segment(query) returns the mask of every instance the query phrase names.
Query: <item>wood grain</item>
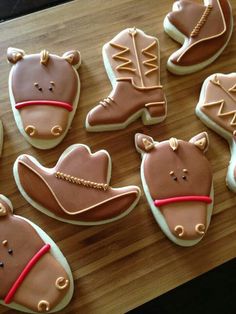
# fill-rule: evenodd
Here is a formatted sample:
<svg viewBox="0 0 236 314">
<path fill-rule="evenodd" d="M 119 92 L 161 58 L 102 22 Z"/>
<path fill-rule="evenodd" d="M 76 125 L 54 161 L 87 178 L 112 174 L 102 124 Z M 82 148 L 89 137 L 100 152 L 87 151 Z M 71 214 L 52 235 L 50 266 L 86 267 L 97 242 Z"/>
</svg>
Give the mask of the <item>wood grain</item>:
<svg viewBox="0 0 236 314">
<path fill-rule="evenodd" d="M 236 37 L 235 31 L 227 48 L 217 61 L 203 71 L 183 77 L 176 77 L 166 71 L 165 65 L 169 55 L 177 48 L 177 44 L 164 34 L 162 24 L 165 15 L 173 5 L 171 0 L 115 0 L 111 1 L 99 0 L 80 0 L 66 4 L 0 24 L 0 92 L 1 116 L 5 131 L 5 137 L 3 155 L 0 162 L 0 191 L 12 200 L 16 213 L 28 218 L 43 228 L 56 242 L 67 258 L 72 268 L 75 282 L 75 291 L 72 303 L 60 313 L 122 313 L 162 294 L 236 256 L 235 246 L 236 238 L 236 196 L 226 188 L 225 178 L 229 157 L 228 145 L 223 139 L 205 127 L 195 116 L 194 109 L 197 102 L 201 85 L 205 78 L 216 71 L 226 73 L 235 71 Z M 162 233 L 153 218 L 143 194 L 139 204 L 124 220 L 107 225 L 95 227 L 78 227 L 56 221 L 40 213 L 27 204 L 17 190 L 12 174 L 12 165 L 18 155 L 22 153 L 32 154 L 47 166 L 53 166 L 61 153 L 70 145 L 76 143 L 84 143 L 90 146 L 93 151 L 104 148 L 110 153 L 113 161 L 112 186 L 131 184 L 141 185 L 139 172 L 140 158 L 134 147 L 134 133 L 142 131 L 159 140 L 163 140 L 172 136 L 188 140 L 192 135 L 207 129 L 210 137 L 210 148 L 207 155 L 210 160 L 214 174 L 215 196 L 214 216 L 206 237 L 197 246 L 190 248 L 180 248 L 170 242 Z M 78 109 L 70 131 L 63 142 L 56 149 L 41 151 L 30 147 L 17 130 L 10 107 L 8 95 L 8 75 L 10 68 L 6 61 L 6 50 L 8 46 L 21 48 L 30 53 L 38 52 L 45 48 L 50 51 L 59 54 L 71 49 L 77 49 L 81 51 L 83 62 L 79 72 L 82 84 L 81 96 Z M 161 78 L 168 99 L 168 117 L 162 124 L 150 127 L 142 126 L 141 121 L 137 121 L 123 131 L 92 134 L 86 133 L 84 123 L 87 112 L 101 99 L 107 96 L 111 89 L 110 84 L 103 66 L 101 53 L 102 45 L 123 29 L 134 25 L 149 34 L 159 37 L 161 48 Z M 1 306 L 0 313 L 16 313 Z M 236 0 L 231 0 L 234 13 L 236 13 Z"/>
</svg>

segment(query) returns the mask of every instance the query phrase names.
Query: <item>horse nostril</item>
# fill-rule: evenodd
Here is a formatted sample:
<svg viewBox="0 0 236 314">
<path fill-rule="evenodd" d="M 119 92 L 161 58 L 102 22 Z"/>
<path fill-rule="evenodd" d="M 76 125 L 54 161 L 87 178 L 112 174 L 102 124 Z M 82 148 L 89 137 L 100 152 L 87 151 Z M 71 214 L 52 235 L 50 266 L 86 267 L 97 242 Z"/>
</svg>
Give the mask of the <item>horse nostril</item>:
<svg viewBox="0 0 236 314">
<path fill-rule="evenodd" d="M 184 234 L 184 227 L 182 225 L 178 225 L 174 227 L 176 228 L 174 230 L 176 234 L 178 237 L 182 237 Z"/>
<path fill-rule="evenodd" d="M 66 288 L 69 284 L 69 280 L 68 280 L 63 277 L 58 277 L 55 283 L 55 285 L 58 290 L 62 290 Z"/>
<path fill-rule="evenodd" d="M 195 227 L 196 234 L 197 233 L 200 235 L 204 235 L 205 233 L 205 225 L 203 224 L 197 224 Z"/>
<path fill-rule="evenodd" d="M 55 125 L 51 130 L 51 134 L 55 136 L 59 136 L 62 132 L 62 127 L 59 125 Z"/>
<path fill-rule="evenodd" d="M 44 311 L 48 312 L 50 310 L 50 306 L 49 302 L 45 300 L 41 300 L 38 304 L 38 311 L 40 312 L 44 312 Z"/>
<path fill-rule="evenodd" d="M 33 137 L 37 132 L 36 128 L 34 127 L 36 126 L 30 125 L 29 125 L 25 127 L 25 131 L 29 136 Z"/>
</svg>

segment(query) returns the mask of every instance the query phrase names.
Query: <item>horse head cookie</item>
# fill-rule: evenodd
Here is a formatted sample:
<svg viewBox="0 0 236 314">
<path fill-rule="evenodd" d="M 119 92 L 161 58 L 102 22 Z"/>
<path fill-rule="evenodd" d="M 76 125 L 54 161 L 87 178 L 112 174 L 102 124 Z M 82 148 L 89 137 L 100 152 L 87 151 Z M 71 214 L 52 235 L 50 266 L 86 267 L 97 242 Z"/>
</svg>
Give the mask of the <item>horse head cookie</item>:
<svg viewBox="0 0 236 314">
<path fill-rule="evenodd" d="M 148 125 L 158 123 L 164 120 L 166 116 L 166 101 L 162 86 L 160 83 L 160 62 L 159 43 L 157 38 L 147 35 L 141 30 L 134 28 L 130 28 L 122 31 L 103 47 L 103 58 L 105 67 L 109 78 L 113 87 L 113 89 L 109 96 L 102 101 L 88 113 L 86 120 L 86 129 L 89 131 L 100 131 L 115 130 L 124 128 L 132 122 L 142 116 L 143 124 Z"/>
<path fill-rule="evenodd" d="M 13 215 L 13 208 L 11 202 L 4 196 L 0 194 L 0 236 L 1 240 L 0 245 L 0 303 L 14 309 L 27 312 L 38 313 L 54 312 L 63 309 L 69 302 L 73 293 L 73 280 L 70 268 L 65 258 L 59 249 L 49 236 L 40 228 L 28 220 L 19 216 Z"/>
<path fill-rule="evenodd" d="M 212 212 L 212 200 L 213 196 L 212 177 L 209 162 L 204 156 L 209 144 L 207 133 L 204 132 L 197 135 L 187 142 L 173 138 L 167 141 L 160 142 L 156 142 L 149 136 L 142 134 L 136 134 L 135 139 L 136 149 L 142 155 L 141 174 L 142 182 L 145 194 L 155 219 L 167 237 L 175 243 L 182 246 L 190 246 L 194 245 L 200 241 L 206 232 L 209 225 Z"/>
<path fill-rule="evenodd" d="M 77 70 L 81 62 L 80 52 L 76 51 L 71 51 L 64 53 L 62 57 L 52 54 L 45 50 L 38 54 L 26 55 L 24 51 L 16 48 L 8 48 L 7 55 L 8 61 L 13 64 L 9 77 L 9 92 L 11 104 L 16 123 L 20 131 L 29 143 L 37 148 L 46 149 L 54 147 L 60 143 L 65 136 L 72 122 L 78 103 L 80 91 L 80 82 Z"/>
<path fill-rule="evenodd" d="M 119 188 L 113 188 L 110 186 L 111 168 L 111 160 L 109 155 L 106 151 L 102 150 L 92 154 L 90 150 L 87 146 L 80 144 L 70 146 L 62 155 L 54 168 L 46 168 L 40 165 L 36 159 L 28 155 L 23 155 L 19 156 L 14 165 L 14 174 L 15 180 L 20 192 L 31 205 L 48 215 L 57 219 L 74 224 L 87 225 L 96 225 L 110 222 L 123 217 L 129 213 L 136 205 L 140 196 L 140 189 L 135 186 L 131 186 Z"/>
<path fill-rule="evenodd" d="M 173 9 L 166 17 L 164 21 L 164 28 L 167 34 L 182 45 L 182 47 L 171 55 L 167 63 L 167 67 L 170 72 L 180 75 L 187 74 L 200 70 L 213 62 L 223 51 L 227 45 L 231 36 L 233 28 L 233 23 L 232 10 L 228 0 L 204 0 L 204 4 L 189 0 L 179 0 L 174 2 Z"/>
<path fill-rule="evenodd" d="M 201 91 L 199 101 L 196 107 L 196 113 L 203 123 L 223 137 L 227 140 L 230 146 L 231 158 L 229 165 L 226 179 L 226 183 L 232 191 L 236 192 L 236 121 L 236 73 L 232 73 L 230 74 L 213 74 L 204 81 Z"/>
</svg>

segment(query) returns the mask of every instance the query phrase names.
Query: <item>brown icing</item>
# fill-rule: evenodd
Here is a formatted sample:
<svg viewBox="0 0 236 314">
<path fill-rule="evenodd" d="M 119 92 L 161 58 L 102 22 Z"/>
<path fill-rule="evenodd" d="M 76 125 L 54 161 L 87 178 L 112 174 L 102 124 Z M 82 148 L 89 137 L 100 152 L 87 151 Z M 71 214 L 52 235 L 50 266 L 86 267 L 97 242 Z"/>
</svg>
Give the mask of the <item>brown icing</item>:
<svg viewBox="0 0 236 314">
<path fill-rule="evenodd" d="M 3 265 L 0 269 L 0 299 L 4 299 L 32 257 L 46 244 L 31 225 L 26 221 L 18 217 L 13 215 L 11 210 L 7 203 L 0 197 L 0 203 L 7 209 L 7 214 L 0 217 L 0 233 L 3 245 L 0 246 L 0 254 Z M 68 288 L 68 287 L 60 291 L 55 287 L 55 282 L 58 277 L 63 277 L 68 281 L 68 277 L 65 271 L 50 253 L 50 250 L 36 263 L 17 290 L 12 300 L 13 301 L 30 309 L 37 312 L 37 305 L 41 298 L 47 298 L 51 305 L 51 310 L 63 298 Z"/>
<path fill-rule="evenodd" d="M 151 117 L 162 117 L 166 115 L 166 103 L 163 90 L 160 84 L 159 51 L 159 44 L 155 37 L 149 36 L 140 30 L 134 28 L 132 29 L 126 29 L 122 31 L 112 39 L 109 43 L 104 46 L 104 50 L 112 70 L 117 82 L 109 96 L 88 113 L 88 121 L 91 126 L 106 124 L 123 124 L 128 118 L 139 110 L 145 109 L 149 112 Z"/>
<path fill-rule="evenodd" d="M 58 162 L 56 166 L 52 169 L 41 168 L 26 155 L 22 155 L 18 161 L 18 172 L 21 185 L 25 191 L 31 198 L 56 215 L 62 218 L 73 220 L 92 221 L 104 220 L 116 217 L 126 211 L 134 202 L 139 196 L 139 189 L 136 187 L 127 187 L 116 189 L 110 188 L 108 175 L 109 161 L 108 155 L 104 151 L 100 151 L 92 155 L 85 146 L 77 145 L 62 159 Z M 107 189 L 99 189 L 92 186 L 79 184 L 73 184 L 68 180 L 61 180 L 56 177 L 57 172 L 68 174 L 74 178 L 82 178 L 83 180 L 106 185 Z"/>
<path fill-rule="evenodd" d="M 69 117 L 69 111 L 62 107 L 47 105 L 37 105 L 37 101 L 56 101 L 68 103 L 73 107 L 78 88 L 78 78 L 72 65 L 76 65 L 76 62 L 80 62 L 80 56 L 78 51 L 71 51 L 66 53 L 61 57 L 51 54 L 44 49 L 40 54 L 25 55 L 14 48 L 9 48 L 7 56 L 9 61 L 15 64 L 12 70 L 11 88 L 15 103 L 16 104 L 28 101 L 36 101 L 34 105 L 28 106 L 18 109 L 19 110 L 24 129 L 26 130 L 28 126 L 33 126 L 36 131 L 31 135 L 27 132 L 31 137 L 42 139 L 53 139 L 57 136 L 61 135 L 66 129 Z M 54 126 L 59 126 L 62 130 L 56 135 L 51 131 Z M 21 57 L 16 60 L 16 55 Z"/>
<path fill-rule="evenodd" d="M 188 142 L 173 138 L 168 141 L 161 142 L 159 143 L 155 142 L 155 146 L 148 151 L 143 145 L 144 137 L 150 142 L 154 142 L 150 137 L 142 134 L 137 134 L 135 140 L 137 149 L 146 153 L 143 157 L 143 168 L 145 180 L 151 197 L 153 201 L 183 196 L 209 196 L 212 184 L 212 175 L 209 163 L 203 154 L 207 149 L 209 143 L 207 134 L 203 132 L 194 137 Z M 204 203 L 187 201 L 189 202 L 176 202 L 159 207 L 172 233 L 176 236 L 178 235 L 175 230 L 175 226 L 182 226 L 184 233 L 181 239 L 188 239 L 199 238 L 200 234 L 196 232 L 195 227 L 199 224 L 206 226 L 207 205 Z M 199 147 L 199 141 L 203 142 Z M 178 233 L 181 229 L 177 228 Z"/>
<path fill-rule="evenodd" d="M 174 54 L 170 61 L 177 65 L 190 66 L 204 61 L 216 54 L 226 43 L 230 35 L 232 24 L 232 17 L 229 2 L 226 0 L 212 0 L 206 5 L 187 0 L 179 0 L 175 5 L 176 9 L 169 13 L 167 17 L 172 24 L 182 33 L 188 38 L 187 44 Z"/>
<path fill-rule="evenodd" d="M 216 74 L 209 81 L 206 86 L 203 100 L 200 106 L 201 111 L 209 117 L 213 121 L 220 126 L 225 130 L 233 134 L 236 130 L 236 95 L 232 91 L 235 85 L 236 79 L 236 74 L 230 75 Z"/>
</svg>

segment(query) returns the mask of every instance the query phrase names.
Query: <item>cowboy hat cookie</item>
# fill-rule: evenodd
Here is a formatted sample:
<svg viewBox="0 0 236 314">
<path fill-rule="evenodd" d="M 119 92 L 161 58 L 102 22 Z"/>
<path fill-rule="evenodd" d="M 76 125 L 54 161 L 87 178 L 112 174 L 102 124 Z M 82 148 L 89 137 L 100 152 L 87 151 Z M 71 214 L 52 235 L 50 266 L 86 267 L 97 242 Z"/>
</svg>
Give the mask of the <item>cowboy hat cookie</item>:
<svg viewBox="0 0 236 314">
<path fill-rule="evenodd" d="M 18 157 L 14 165 L 14 177 L 19 190 L 25 199 L 34 207 L 46 214 L 52 217 L 65 222 L 81 225 L 97 225 L 114 221 L 127 215 L 136 205 L 140 196 L 140 189 L 135 186 L 131 186 L 119 188 L 113 188 L 110 186 L 111 168 L 111 160 L 109 155 L 106 150 L 101 150 L 93 154 L 87 146 L 80 144 L 76 144 L 71 146 L 62 154 L 54 168 L 44 168 L 34 157 L 27 155 L 22 155 Z"/>
<path fill-rule="evenodd" d="M 182 45 L 181 48 L 174 52 L 169 58 L 167 63 L 167 67 L 169 71 L 175 74 L 182 75 L 192 73 L 202 69 L 212 63 L 223 51 L 227 45 L 231 36 L 233 28 L 233 23 L 232 10 L 229 1 L 225 0 L 204 0 L 204 3 L 200 3 L 190 0 L 179 0 L 174 2 L 172 10 L 166 17 L 164 21 L 164 30 L 169 36 Z"/>
<path fill-rule="evenodd" d="M 212 175 L 209 162 L 204 156 L 209 144 L 207 133 L 203 132 L 195 136 L 188 142 L 174 138 L 161 142 L 156 142 L 149 136 L 142 134 L 136 134 L 135 139 L 136 150 L 142 155 L 141 174 L 142 182 L 145 194 L 154 217 L 162 230 L 169 239 L 180 246 L 192 246 L 199 242 L 205 234 L 210 222 L 213 204 L 213 194 Z"/>
<path fill-rule="evenodd" d="M 17 126 L 21 133 L 32 146 L 43 149 L 48 149 L 54 147 L 60 143 L 66 135 L 71 124 L 77 107 L 80 91 L 80 82 L 77 70 L 81 62 L 80 52 L 76 51 L 69 51 L 64 53 L 62 57 L 52 54 L 45 50 L 40 52 L 42 53 L 26 55 L 24 51 L 16 48 L 8 48 L 7 53 L 7 58 L 9 62 L 13 64 L 9 77 L 9 92 L 12 109 Z"/>
<path fill-rule="evenodd" d="M 69 303 L 73 293 L 73 280 L 70 268 L 65 258 L 59 249 L 53 241 L 43 230 L 33 223 L 25 218 L 13 214 L 13 208 L 9 199 L 0 194 L 0 234 L 1 238 L 0 247 L 0 304 L 21 311 L 35 313 L 50 313 L 58 311 L 62 309 Z"/>
<path fill-rule="evenodd" d="M 88 113 L 86 120 L 86 129 L 89 131 L 102 131 L 122 129 L 126 127 L 132 122 L 140 117 L 145 125 L 155 124 L 164 120 L 167 114 L 166 101 L 162 86 L 160 83 L 160 60 L 159 43 L 157 38 L 147 35 L 141 30 L 134 28 L 129 28 L 122 31 L 103 47 L 103 57 L 105 68 L 113 88 L 109 96 L 102 101 Z"/>
<path fill-rule="evenodd" d="M 204 81 L 201 91 L 199 101 L 196 107 L 196 113 L 203 123 L 227 140 L 230 146 L 231 158 L 227 172 L 226 183 L 232 191 L 236 192 L 236 121 L 236 73 L 226 74 L 217 73 L 210 76 Z"/>
</svg>

